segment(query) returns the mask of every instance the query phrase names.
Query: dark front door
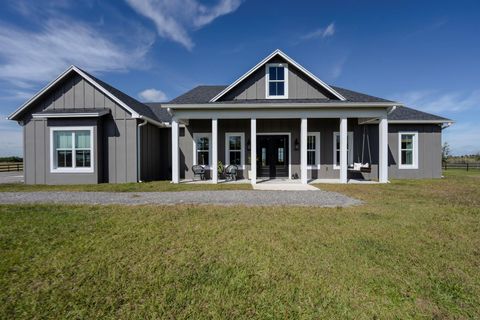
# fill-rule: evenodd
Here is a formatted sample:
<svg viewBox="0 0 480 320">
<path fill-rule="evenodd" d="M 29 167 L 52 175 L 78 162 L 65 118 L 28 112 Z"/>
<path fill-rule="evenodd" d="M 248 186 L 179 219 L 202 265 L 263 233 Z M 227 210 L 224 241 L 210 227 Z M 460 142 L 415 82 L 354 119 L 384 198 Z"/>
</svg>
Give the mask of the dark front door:
<svg viewBox="0 0 480 320">
<path fill-rule="evenodd" d="M 257 138 L 257 173 L 259 177 L 268 177 L 272 178 L 279 177 L 288 177 L 288 165 L 289 161 L 288 156 L 288 135 L 259 135 Z"/>
</svg>

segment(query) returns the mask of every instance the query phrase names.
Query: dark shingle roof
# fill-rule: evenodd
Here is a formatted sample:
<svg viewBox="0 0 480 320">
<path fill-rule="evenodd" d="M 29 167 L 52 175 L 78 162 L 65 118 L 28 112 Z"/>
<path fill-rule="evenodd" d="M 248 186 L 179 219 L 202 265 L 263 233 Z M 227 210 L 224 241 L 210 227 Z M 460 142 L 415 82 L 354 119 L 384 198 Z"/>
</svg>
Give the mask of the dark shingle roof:
<svg viewBox="0 0 480 320">
<path fill-rule="evenodd" d="M 431 121 L 438 121 L 451 122 L 452 120 L 421 111 L 411 108 L 402 106 L 398 106 L 395 110 L 388 115 L 388 120 L 399 121 L 413 120 L 420 121 L 424 120 Z"/>
<path fill-rule="evenodd" d="M 176 104 L 196 104 L 211 103 L 209 101 L 228 86 L 222 85 L 209 86 L 201 85 L 203 86 L 198 86 L 167 103 Z M 376 97 L 353 91 L 338 87 L 331 87 L 345 97 L 348 102 L 393 102 L 391 101 Z M 294 102 L 299 103 L 312 103 L 317 102 L 321 103 L 338 102 L 338 100 L 322 99 L 282 99 L 274 102 L 286 103 L 290 103 Z M 270 103 L 273 101 L 269 99 L 257 99 L 253 100 L 238 100 L 218 102 L 216 103 L 234 103 L 238 104 L 243 103 Z"/>
<path fill-rule="evenodd" d="M 209 101 L 228 86 L 214 85 L 215 86 L 201 85 L 203 86 L 198 86 L 165 104 L 202 104 L 211 103 Z M 450 122 L 451 120 L 431 114 L 407 107 L 398 106 L 388 117 L 389 120 L 414 120 L 441 121 Z M 393 101 L 388 100 L 338 87 L 333 86 L 331 87 L 347 99 L 347 102 L 381 102 L 392 103 Z M 338 100 L 318 99 L 283 99 L 274 102 L 290 103 L 288 102 L 305 103 L 320 102 L 324 103 L 333 102 L 338 102 Z M 225 102 L 216 102 L 219 103 L 271 103 L 273 100 L 263 99 L 259 99 L 255 100 L 237 100 Z"/>
<path fill-rule="evenodd" d="M 166 109 L 162 108 L 160 103 L 143 103 L 137 100 L 126 94 L 114 87 L 105 82 L 82 70 L 86 74 L 117 98 L 139 114 L 147 117 L 153 120 L 161 122 L 170 122 L 171 118 Z"/>
</svg>

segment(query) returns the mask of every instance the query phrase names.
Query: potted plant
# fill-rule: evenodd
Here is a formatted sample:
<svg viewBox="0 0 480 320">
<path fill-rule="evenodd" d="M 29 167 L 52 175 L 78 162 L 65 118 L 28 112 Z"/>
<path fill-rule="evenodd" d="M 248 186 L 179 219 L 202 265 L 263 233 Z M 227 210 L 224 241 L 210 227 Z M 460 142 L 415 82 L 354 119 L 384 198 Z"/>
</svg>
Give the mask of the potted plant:
<svg viewBox="0 0 480 320">
<path fill-rule="evenodd" d="M 217 169 L 218 175 L 219 177 L 223 177 L 224 172 L 225 168 L 224 164 L 220 161 L 218 161 L 217 165 Z"/>
</svg>

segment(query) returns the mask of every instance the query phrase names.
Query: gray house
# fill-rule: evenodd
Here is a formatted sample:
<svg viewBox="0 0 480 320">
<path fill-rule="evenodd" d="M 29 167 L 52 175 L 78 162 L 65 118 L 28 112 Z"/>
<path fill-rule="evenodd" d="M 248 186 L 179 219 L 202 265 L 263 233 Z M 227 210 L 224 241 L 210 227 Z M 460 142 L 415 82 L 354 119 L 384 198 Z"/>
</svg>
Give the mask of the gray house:
<svg viewBox="0 0 480 320">
<path fill-rule="evenodd" d="M 385 183 L 390 178 L 439 178 L 441 174 L 441 130 L 450 125 L 451 120 L 406 107 L 398 103 L 326 84 L 280 50 L 276 50 L 231 84 L 227 86 L 199 86 L 167 103 L 141 103 L 73 65 L 7 118 L 16 121 L 24 128 L 24 151 L 25 183 L 33 184 L 114 183 L 172 179 L 173 184 L 193 178 L 192 165 L 202 165 L 206 170 L 206 176 L 214 183 L 218 183 L 217 162 L 237 165 L 239 178 L 248 179 L 253 185 L 265 178 L 298 179 L 299 183 L 327 180 L 345 183 L 351 179 L 370 179 Z"/>
</svg>

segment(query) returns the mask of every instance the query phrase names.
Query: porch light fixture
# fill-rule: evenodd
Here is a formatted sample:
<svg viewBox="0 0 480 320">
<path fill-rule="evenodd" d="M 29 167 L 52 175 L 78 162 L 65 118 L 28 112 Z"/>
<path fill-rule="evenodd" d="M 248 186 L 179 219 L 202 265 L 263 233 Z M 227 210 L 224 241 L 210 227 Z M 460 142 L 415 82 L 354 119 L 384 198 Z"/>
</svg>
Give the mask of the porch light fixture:
<svg viewBox="0 0 480 320">
<path fill-rule="evenodd" d="M 295 150 L 297 150 L 298 152 L 299 148 L 299 143 L 298 139 L 295 139 Z"/>
</svg>

